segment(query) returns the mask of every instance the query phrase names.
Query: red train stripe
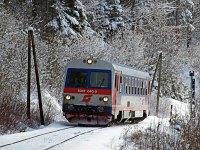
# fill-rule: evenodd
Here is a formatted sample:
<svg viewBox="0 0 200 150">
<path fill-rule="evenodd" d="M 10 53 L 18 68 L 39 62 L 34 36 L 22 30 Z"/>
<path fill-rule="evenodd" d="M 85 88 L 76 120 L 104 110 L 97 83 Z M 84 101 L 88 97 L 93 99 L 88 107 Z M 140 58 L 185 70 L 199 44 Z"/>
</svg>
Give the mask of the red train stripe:
<svg viewBox="0 0 200 150">
<path fill-rule="evenodd" d="M 110 90 L 101 89 L 97 89 L 83 88 L 64 88 L 64 93 L 71 93 L 86 94 L 91 94 L 106 95 L 111 95 L 112 93 L 112 91 Z"/>
</svg>

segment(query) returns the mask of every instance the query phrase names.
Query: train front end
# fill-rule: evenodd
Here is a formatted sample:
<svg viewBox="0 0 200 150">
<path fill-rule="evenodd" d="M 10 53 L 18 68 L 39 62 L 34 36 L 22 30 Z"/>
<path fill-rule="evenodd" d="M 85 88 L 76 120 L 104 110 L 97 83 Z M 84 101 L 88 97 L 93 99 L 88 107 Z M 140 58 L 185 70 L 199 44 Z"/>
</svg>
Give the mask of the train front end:
<svg viewBox="0 0 200 150">
<path fill-rule="evenodd" d="M 112 82 L 112 78 L 111 69 L 109 69 L 109 65 L 104 64 L 104 62 L 100 61 L 92 62 L 94 61 L 89 59 L 87 60 L 75 60 L 68 63 L 66 70 L 64 89 L 63 96 L 63 114 L 70 123 L 89 125 L 106 125 L 113 120 L 112 110 Z"/>
</svg>

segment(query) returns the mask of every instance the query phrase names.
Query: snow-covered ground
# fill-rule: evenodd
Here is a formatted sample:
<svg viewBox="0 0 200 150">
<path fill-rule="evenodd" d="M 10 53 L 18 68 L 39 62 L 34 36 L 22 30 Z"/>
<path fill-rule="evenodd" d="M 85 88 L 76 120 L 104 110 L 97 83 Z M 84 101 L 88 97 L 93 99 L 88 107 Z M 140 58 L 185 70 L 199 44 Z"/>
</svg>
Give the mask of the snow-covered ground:
<svg viewBox="0 0 200 150">
<path fill-rule="evenodd" d="M 62 150 L 66 149 L 71 150 L 82 150 L 86 149 L 101 150 L 115 150 L 120 148 L 124 141 L 123 137 L 127 130 L 132 130 L 131 133 L 136 131 L 145 129 L 151 126 L 156 128 L 159 122 L 160 125 L 159 128 L 164 127 L 170 129 L 169 118 L 158 118 L 154 116 L 149 116 L 144 120 L 140 123 L 136 124 L 121 125 L 103 128 L 95 127 L 83 127 L 71 126 L 67 124 L 67 121 L 54 122 L 48 126 L 43 126 L 39 129 L 25 132 L 8 135 L 0 136 L 0 149 L 11 150 L 20 150 L 27 149 L 31 150 L 46 149 L 56 144 L 61 143 L 55 147 L 49 148 L 51 149 Z M 174 106 L 174 113 L 177 113 L 181 115 L 185 115 L 188 110 L 187 104 L 172 99 L 168 99 Z M 21 143 L 15 143 L 20 140 L 23 140 Z M 51 131 L 52 133 L 44 134 Z M 52 132 L 56 130 L 60 130 L 56 132 Z M 7 145 L 6 147 L 2 147 L 3 145 Z M 30 138 L 28 140 L 24 140 L 24 139 Z M 84 134 L 83 132 L 89 132 Z M 35 137 L 32 140 L 31 137 Z M 64 129 L 69 127 L 69 129 Z M 14 144 L 8 145 L 10 143 Z M 39 136 L 40 134 L 44 135 Z"/>
<path fill-rule="evenodd" d="M 78 136 L 57 146 L 52 148 L 58 150 L 56 149 L 62 150 L 66 149 L 73 150 L 81 150 L 85 149 L 102 150 L 119 149 L 120 145 L 123 144 L 123 134 L 128 128 L 137 129 L 144 129 L 151 125 L 153 122 L 153 124 L 157 124 L 159 120 L 157 117 L 153 116 L 149 116 L 148 118 L 141 122 L 137 124 L 127 125 L 122 125 L 110 127 L 99 129 L 99 127 L 77 127 L 59 131 L 58 132 L 54 132 L 46 135 L 38 136 L 38 135 L 42 134 L 59 129 L 62 129 L 68 127 L 74 127 L 68 125 L 64 122 L 56 122 L 44 128 L 33 131 L 8 135 L 1 136 L 0 138 L 0 148 L 7 150 L 18 150 L 27 149 L 32 150 L 45 149 L 52 146 L 53 145 L 61 142 L 87 131 L 94 130 L 94 131 Z M 33 137 L 34 135 L 33 139 L 26 140 L 19 143 L 15 143 L 15 142 L 29 138 Z M 14 143 L 5 147 L 1 147 L 3 145 L 9 144 L 10 143 Z"/>
</svg>

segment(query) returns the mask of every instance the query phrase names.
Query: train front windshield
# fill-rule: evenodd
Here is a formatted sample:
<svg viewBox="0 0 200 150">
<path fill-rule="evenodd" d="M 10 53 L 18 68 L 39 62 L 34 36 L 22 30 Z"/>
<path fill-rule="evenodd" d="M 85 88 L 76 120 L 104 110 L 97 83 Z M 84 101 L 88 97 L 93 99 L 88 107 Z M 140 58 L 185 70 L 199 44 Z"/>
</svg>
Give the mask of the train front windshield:
<svg viewBox="0 0 200 150">
<path fill-rule="evenodd" d="M 110 81 L 111 75 L 111 71 L 105 70 L 92 70 L 78 69 L 74 69 L 70 68 L 68 70 L 65 87 L 84 88 L 103 88 L 107 89 L 111 87 L 111 83 Z"/>
</svg>

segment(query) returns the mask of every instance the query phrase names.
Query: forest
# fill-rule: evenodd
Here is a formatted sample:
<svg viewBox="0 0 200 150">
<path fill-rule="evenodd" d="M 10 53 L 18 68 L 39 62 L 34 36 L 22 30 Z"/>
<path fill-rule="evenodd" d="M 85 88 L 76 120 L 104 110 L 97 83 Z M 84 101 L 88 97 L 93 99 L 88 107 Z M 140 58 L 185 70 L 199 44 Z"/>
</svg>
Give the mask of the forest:
<svg viewBox="0 0 200 150">
<path fill-rule="evenodd" d="M 23 131 L 24 127 L 28 126 L 37 128 L 40 123 L 38 107 L 38 103 L 34 101 L 31 102 L 31 119 L 27 121 L 26 114 L 27 74 L 28 27 L 33 27 L 34 36 L 43 102 L 47 109 L 45 109 L 45 121 L 47 124 L 53 121 L 56 113 L 55 105 L 48 103 L 53 100 L 48 97 L 44 93 L 50 94 L 58 104 L 62 104 L 62 96 L 64 72 L 65 67 L 68 61 L 78 58 L 86 58 L 91 57 L 99 59 L 107 60 L 127 65 L 147 71 L 153 77 L 158 59 L 159 52 L 163 53 L 161 83 L 161 97 L 170 97 L 181 101 L 186 102 L 190 99 L 189 93 L 191 89 L 185 83 L 183 76 L 185 72 L 194 71 L 197 79 L 200 77 L 200 55 L 199 51 L 200 45 L 200 0 L 89 0 L 4 0 L 0 2 L 0 65 L 0 109 L 4 111 L 0 111 L 0 134 L 11 133 L 18 131 Z M 34 66 L 32 63 L 31 90 L 33 96 L 37 93 Z M 196 98 L 200 96 L 195 94 Z"/>
</svg>

